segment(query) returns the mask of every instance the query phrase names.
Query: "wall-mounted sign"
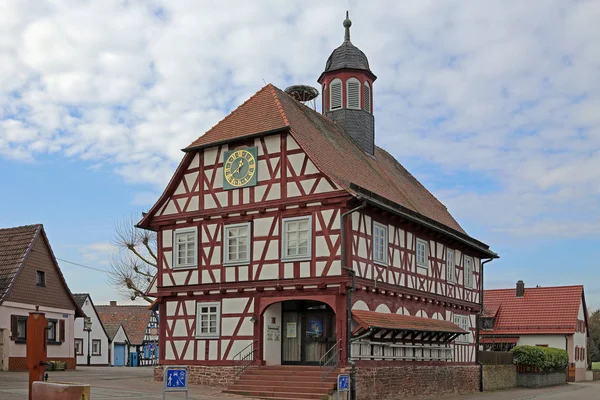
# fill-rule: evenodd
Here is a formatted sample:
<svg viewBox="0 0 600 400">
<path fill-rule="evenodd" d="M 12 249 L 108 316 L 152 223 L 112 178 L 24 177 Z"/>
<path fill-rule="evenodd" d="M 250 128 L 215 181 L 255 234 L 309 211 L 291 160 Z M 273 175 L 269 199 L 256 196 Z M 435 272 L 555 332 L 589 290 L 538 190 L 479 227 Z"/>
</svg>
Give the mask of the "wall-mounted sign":
<svg viewBox="0 0 600 400">
<path fill-rule="evenodd" d="M 289 338 L 297 338 L 297 326 L 296 322 L 288 322 L 286 326 L 286 337 Z"/>
<path fill-rule="evenodd" d="M 323 332 L 322 321 L 321 319 L 316 318 L 312 318 L 308 320 L 307 333 L 308 334 L 312 336 L 321 336 Z"/>
</svg>

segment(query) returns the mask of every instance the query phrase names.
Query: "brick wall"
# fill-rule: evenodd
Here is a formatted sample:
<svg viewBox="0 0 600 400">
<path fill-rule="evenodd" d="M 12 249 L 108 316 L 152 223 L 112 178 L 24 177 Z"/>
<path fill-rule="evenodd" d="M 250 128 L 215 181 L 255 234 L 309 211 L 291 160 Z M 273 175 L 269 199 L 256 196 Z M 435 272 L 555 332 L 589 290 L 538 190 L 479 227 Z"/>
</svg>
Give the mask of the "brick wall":
<svg viewBox="0 0 600 400">
<path fill-rule="evenodd" d="M 26 357 L 9 357 L 9 371 L 24 371 L 28 370 Z M 71 370 L 76 369 L 76 358 L 66 358 L 54 357 L 52 358 L 48 358 L 48 361 L 61 361 L 66 362 L 66 369 Z"/>
<path fill-rule="evenodd" d="M 408 363 L 380 362 L 376 365 L 361 366 L 357 361 L 357 398 L 363 400 L 390 400 L 405 397 L 418 397 L 442 394 L 472 393 L 479 390 L 479 365 L 460 365 L 444 363 L 423 365 L 419 365 Z"/>
<path fill-rule="evenodd" d="M 483 381 L 484 391 L 490 391 L 501 390 L 516 387 L 517 385 L 517 374 L 515 365 L 483 365 Z"/>
<path fill-rule="evenodd" d="M 188 366 L 188 382 L 192 384 L 196 384 L 214 386 L 221 386 L 226 387 L 233 383 L 233 366 Z M 163 381 L 164 370 L 164 366 L 156 366 L 154 369 L 154 380 L 161 382 Z"/>
</svg>

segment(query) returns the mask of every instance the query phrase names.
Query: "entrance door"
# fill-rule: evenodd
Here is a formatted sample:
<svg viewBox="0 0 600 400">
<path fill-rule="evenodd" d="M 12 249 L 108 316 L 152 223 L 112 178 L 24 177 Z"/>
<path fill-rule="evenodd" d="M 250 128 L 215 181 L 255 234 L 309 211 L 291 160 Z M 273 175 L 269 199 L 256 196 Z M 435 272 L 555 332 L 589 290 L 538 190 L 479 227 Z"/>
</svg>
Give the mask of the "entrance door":
<svg viewBox="0 0 600 400">
<path fill-rule="evenodd" d="M 330 307 L 320 302 L 308 301 L 288 301 L 283 303 L 283 317 L 282 364 L 318 364 L 321 358 L 336 343 L 335 326 L 335 315 Z"/>
<path fill-rule="evenodd" d="M 123 344 L 115 343 L 114 348 L 114 366 L 125 366 L 125 358 L 126 348 L 125 344 Z"/>
</svg>

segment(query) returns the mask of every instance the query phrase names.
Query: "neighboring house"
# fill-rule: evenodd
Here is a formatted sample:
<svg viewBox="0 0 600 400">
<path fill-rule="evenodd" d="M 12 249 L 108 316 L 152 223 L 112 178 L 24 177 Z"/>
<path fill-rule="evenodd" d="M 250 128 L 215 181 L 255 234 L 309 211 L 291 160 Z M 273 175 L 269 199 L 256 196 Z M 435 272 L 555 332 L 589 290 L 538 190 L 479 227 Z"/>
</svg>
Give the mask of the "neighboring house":
<svg viewBox="0 0 600 400">
<path fill-rule="evenodd" d="M 129 341 L 123 325 L 119 323 L 114 324 L 108 323 L 104 325 L 108 335 L 110 343 L 109 353 L 110 365 L 115 366 L 127 366 L 129 350 Z"/>
<path fill-rule="evenodd" d="M 481 320 L 480 343 L 483 350 L 507 351 L 517 345 L 528 345 L 560 348 L 568 351 L 570 362 L 575 364 L 577 381 L 585 380 L 586 370 L 588 366 L 587 354 L 589 333 L 588 328 L 588 318 L 583 286 L 564 286 L 525 288 L 523 281 L 519 281 L 514 289 L 484 290 L 484 303 L 485 313 Z"/>
<path fill-rule="evenodd" d="M 397 368 L 423 367 L 421 374 L 443 361 L 448 375 L 439 380 L 439 391 L 454 391 L 468 378 L 468 390 L 477 390 L 479 369 L 476 362 L 476 316 L 481 310 L 482 264 L 498 256 L 485 244 L 469 236 L 441 203 L 387 152 L 375 145 L 373 85 L 375 79 L 365 55 L 349 41 L 350 20 L 346 20 L 346 41 L 332 53 L 319 80 L 323 95 L 323 115 L 295 100 L 309 93 L 301 88 L 280 89 L 268 84 L 183 150 L 185 155 L 165 191 L 137 226 L 157 232 L 159 269 L 148 293 L 158 298 L 160 321 L 160 364 L 214 367 L 212 383 L 223 384 L 237 359 L 243 358 L 270 365 L 295 364 L 316 365 L 328 354 L 340 354 L 342 366 L 348 362 L 347 343 L 355 338 L 351 356 L 359 366 L 380 365 L 375 360 L 397 361 Z M 434 375 L 421 378 L 435 380 Z"/>
<path fill-rule="evenodd" d="M 157 349 L 158 343 L 158 322 L 156 313 L 150 309 L 145 305 L 117 305 L 117 301 L 111 301 L 109 305 L 100 305 L 96 307 L 100 316 L 104 324 L 122 324 L 129 342 L 129 351 L 127 365 L 134 366 L 153 365 L 157 364 L 158 358 L 158 353 Z"/>
<path fill-rule="evenodd" d="M 48 339 L 47 356 L 49 361 L 65 361 L 67 369 L 75 369 L 76 363 L 74 344 L 74 328 L 75 318 L 86 316 L 73 297 L 57 263 L 42 224 L 0 229 L 0 370 L 27 370 L 26 357 L 26 321 L 29 314 L 39 306 L 39 311 L 44 312 L 48 322 Z"/>
<path fill-rule="evenodd" d="M 90 296 L 86 293 L 83 294 L 74 294 L 75 299 L 86 315 L 88 317 L 84 318 L 77 318 L 75 321 L 75 349 L 77 356 L 77 365 L 109 365 L 109 337 L 102 323 Z M 91 322 L 91 329 L 88 331 L 84 329 L 86 318 L 89 318 Z"/>
</svg>

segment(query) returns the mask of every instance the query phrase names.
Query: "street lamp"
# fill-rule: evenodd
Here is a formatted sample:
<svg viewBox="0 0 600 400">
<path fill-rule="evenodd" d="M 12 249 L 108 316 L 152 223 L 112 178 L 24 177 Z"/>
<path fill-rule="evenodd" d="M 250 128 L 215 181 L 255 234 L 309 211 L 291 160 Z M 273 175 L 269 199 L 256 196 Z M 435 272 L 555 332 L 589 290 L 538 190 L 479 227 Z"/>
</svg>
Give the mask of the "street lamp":
<svg viewBox="0 0 600 400">
<path fill-rule="evenodd" d="M 87 365 L 89 366 L 91 363 L 90 342 L 90 333 L 92 329 L 92 322 L 91 317 L 85 317 L 84 322 L 84 330 L 87 331 L 88 335 L 87 346 Z"/>
</svg>

